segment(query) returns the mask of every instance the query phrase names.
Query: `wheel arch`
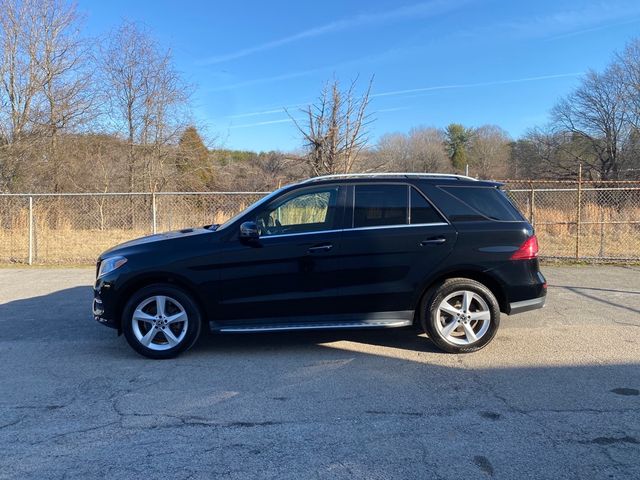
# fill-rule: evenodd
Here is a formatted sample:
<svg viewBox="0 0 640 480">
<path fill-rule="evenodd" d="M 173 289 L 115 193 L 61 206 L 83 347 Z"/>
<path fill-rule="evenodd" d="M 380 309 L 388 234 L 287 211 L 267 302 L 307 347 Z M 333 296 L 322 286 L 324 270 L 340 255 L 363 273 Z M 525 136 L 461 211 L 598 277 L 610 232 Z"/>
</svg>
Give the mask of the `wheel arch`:
<svg viewBox="0 0 640 480">
<path fill-rule="evenodd" d="M 419 290 L 420 293 L 415 300 L 414 307 L 416 314 L 415 318 L 418 318 L 419 309 L 424 298 L 430 296 L 437 286 L 446 280 L 452 278 L 465 278 L 477 281 L 486 286 L 494 295 L 498 303 L 501 312 L 506 313 L 509 306 L 505 288 L 496 278 L 486 271 L 475 269 L 472 267 L 459 267 L 461 268 L 452 269 L 448 271 L 427 279 Z"/>
<path fill-rule="evenodd" d="M 193 284 L 186 279 L 180 276 L 166 272 L 155 272 L 153 273 L 143 274 L 129 279 L 121 288 L 118 296 L 119 300 L 116 309 L 116 317 L 118 320 L 118 334 L 122 334 L 122 327 L 121 322 L 123 311 L 128 301 L 135 292 L 150 285 L 157 284 L 168 284 L 179 288 L 189 294 L 193 299 L 197 306 L 201 316 L 201 321 L 206 324 L 207 312 L 203 299 L 198 295 L 197 290 Z"/>
</svg>

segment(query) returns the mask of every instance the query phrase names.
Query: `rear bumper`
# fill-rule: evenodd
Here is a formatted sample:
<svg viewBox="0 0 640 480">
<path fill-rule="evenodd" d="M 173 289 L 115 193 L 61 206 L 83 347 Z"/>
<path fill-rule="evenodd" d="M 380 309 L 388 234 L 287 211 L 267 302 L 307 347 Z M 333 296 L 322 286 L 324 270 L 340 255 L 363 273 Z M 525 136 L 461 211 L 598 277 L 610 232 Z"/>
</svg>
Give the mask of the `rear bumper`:
<svg viewBox="0 0 640 480">
<path fill-rule="evenodd" d="M 546 295 L 537 298 L 515 302 L 509 304 L 509 310 L 508 314 L 512 315 L 529 311 L 542 308 L 545 304 L 546 299 Z"/>
</svg>

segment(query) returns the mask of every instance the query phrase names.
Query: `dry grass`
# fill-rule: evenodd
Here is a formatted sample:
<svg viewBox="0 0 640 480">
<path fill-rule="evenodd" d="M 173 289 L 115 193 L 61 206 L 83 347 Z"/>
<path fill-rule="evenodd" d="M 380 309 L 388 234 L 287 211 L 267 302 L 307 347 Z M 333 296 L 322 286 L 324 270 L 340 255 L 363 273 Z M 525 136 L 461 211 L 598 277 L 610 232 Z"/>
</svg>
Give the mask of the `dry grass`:
<svg viewBox="0 0 640 480">
<path fill-rule="evenodd" d="M 640 207 L 627 208 L 620 210 L 615 208 L 603 207 L 593 204 L 585 204 L 581 211 L 581 220 L 579 242 L 579 257 L 597 257 L 630 258 L 640 259 L 640 223 L 611 223 L 614 222 L 640 222 Z M 566 209 L 554 208 L 546 208 L 536 210 L 535 228 L 540 242 L 542 255 L 559 257 L 566 256 L 574 257 L 576 252 L 577 232 L 577 227 L 575 223 L 575 211 Z"/>
<path fill-rule="evenodd" d="M 33 254 L 34 262 L 40 264 L 93 264 L 100 253 L 115 245 L 152 233 L 152 227 L 141 229 L 108 228 L 80 229 L 72 228 L 63 222 L 61 228 L 52 228 L 38 221 L 34 226 L 34 237 Z M 29 255 L 29 234 L 28 227 L 24 221 L 24 225 L 14 225 L 13 229 L 0 229 L 0 263 L 26 263 Z M 158 224 L 158 232 L 182 228 L 195 225 L 187 222 L 177 222 L 173 220 L 171 228 Z M 208 223 L 221 223 L 231 216 L 227 213 L 221 212 L 212 219 L 198 222 L 199 226 Z"/>
<path fill-rule="evenodd" d="M 136 229 L 118 228 L 80 228 L 78 218 L 70 218 L 59 215 L 54 223 L 47 217 L 37 219 L 34 226 L 34 262 L 41 264 L 91 264 L 101 252 L 119 243 L 138 237 L 151 234 L 151 222 Z M 622 209 L 602 208 L 594 204 L 586 204 L 582 210 L 581 224 L 580 245 L 580 257 L 599 257 L 633 259 L 640 259 L 640 223 L 600 224 L 588 222 L 640 222 L 640 206 Z M 543 257 L 574 257 L 576 248 L 575 212 L 571 204 L 565 208 L 536 208 L 535 224 Z M 171 207 L 159 209 L 157 224 L 158 232 L 211 223 L 221 223 L 247 206 L 247 202 L 240 202 L 225 209 L 196 208 L 186 203 L 172 203 Z M 28 238 L 27 209 L 12 209 L 10 218 L 0 216 L 0 259 L 1 263 L 25 263 L 28 258 Z M 296 223 L 297 219 L 311 220 L 325 213 L 323 209 L 312 208 L 307 211 L 293 210 L 283 213 L 288 218 L 281 218 L 283 224 Z M 86 220 L 82 223 L 97 225 L 93 218 Z"/>
</svg>

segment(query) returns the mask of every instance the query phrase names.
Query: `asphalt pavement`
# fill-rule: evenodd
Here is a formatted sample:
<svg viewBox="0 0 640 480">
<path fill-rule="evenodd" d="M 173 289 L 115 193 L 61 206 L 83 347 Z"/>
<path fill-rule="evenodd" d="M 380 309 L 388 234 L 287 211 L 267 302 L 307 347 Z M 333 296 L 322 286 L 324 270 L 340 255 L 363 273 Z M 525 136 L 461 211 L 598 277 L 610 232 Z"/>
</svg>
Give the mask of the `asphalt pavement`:
<svg viewBox="0 0 640 480">
<path fill-rule="evenodd" d="M 555 266 L 543 268 L 550 284 L 547 308 L 503 319 L 496 339 L 485 349 L 473 354 L 453 355 L 438 352 L 426 337 L 411 329 L 207 336 L 178 360 L 150 361 L 133 352 L 122 337 L 93 321 L 89 315 L 94 269 L 0 269 L 0 478 L 217 478 L 366 479 L 409 478 L 583 479 L 640 478 L 640 267 L 592 266 Z"/>
</svg>

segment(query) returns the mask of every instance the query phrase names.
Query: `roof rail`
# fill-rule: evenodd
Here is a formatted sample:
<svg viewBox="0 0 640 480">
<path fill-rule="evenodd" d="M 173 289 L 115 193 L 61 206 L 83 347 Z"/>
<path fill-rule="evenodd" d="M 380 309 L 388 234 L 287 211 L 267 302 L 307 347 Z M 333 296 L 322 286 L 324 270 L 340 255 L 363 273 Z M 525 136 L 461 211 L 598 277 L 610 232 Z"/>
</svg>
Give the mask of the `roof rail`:
<svg viewBox="0 0 640 480">
<path fill-rule="evenodd" d="M 310 178 L 300 183 L 306 183 L 320 180 L 346 178 L 368 178 L 391 177 L 422 178 L 435 178 L 452 179 L 477 181 L 477 179 L 468 176 L 455 174 L 429 173 L 351 173 L 347 174 L 335 174 L 319 176 Z"/>
</svg>

